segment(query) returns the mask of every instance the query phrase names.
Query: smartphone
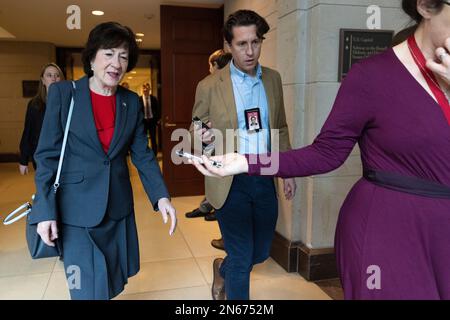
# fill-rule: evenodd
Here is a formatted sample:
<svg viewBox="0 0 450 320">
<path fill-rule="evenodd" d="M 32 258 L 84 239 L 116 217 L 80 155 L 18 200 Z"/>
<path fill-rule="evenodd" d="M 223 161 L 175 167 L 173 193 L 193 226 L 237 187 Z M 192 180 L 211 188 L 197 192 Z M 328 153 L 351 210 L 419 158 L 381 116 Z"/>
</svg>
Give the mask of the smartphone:
<svg viewBox="0 0 450 320">
<path fill-rule="evenodd" d="M 199 128 L 201 123 L 201 127 L 207 129 L 205 130 L 209 130 L 210 128 L 210 127 L 204 123 L 201 119 L 196 116 L 192 118 L 192 122 L 197 126 L 198 126 Z"/>
<path fill-rule="evenodd" d="M 178 156 L 187 158 L 188 159 L 196 159 L 199 163 L 203 164 L 203 159 L 199 157 L 186 152 L 184 152 L 181 150 L 176 150 L 175 152 Z M 218 168 L 220 168 L 222 167 L 222 163 L 211 159 L 209 159 L 212 165 Z"/>
<path fill-rule="evenodd" d="M 202 121 L 201 120 L 201 119 L 196 116 L 192 118 L 192 121 L 194 125 L 194 127 L 198 127 L 197 128 L 201 126 L 203 128 L 207 130 L 212 129 Z M 210 144 L 206 143 L 207 142 L 202 141 L 202 147 L 204 151 L 208 149 L 208 146 L 210 146 Z M 212 136 L 211 138 L 212 140 L 210 141 L 214 142 L 214 136 Z M 212 148 L 215 148 L 213 147 L 215 146 L 211 145 Z"/>
</svg>

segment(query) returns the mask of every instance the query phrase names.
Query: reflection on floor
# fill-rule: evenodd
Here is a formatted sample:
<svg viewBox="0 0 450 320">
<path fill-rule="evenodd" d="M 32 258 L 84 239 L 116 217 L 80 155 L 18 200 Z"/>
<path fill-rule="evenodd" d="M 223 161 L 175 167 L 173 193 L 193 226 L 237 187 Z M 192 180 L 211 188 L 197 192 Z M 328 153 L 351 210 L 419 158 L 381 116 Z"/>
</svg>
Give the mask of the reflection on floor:
<svg viewBox="0 0 450 320">
<path fill-rule="evenodd" d="M 338 279 L 331 279 L 318 281 L 314 282 L 334 300 L 344 300 L 344 295 L 342 287 L 340 281 L 340 279 L 336 278 Z"/>
<path fill-rule="evenodd" d="M 146 197 L 135 170 L 132 170 L 132 179 L 141 254 L 141 270 L 138 275 L 130 279 L 125 291 L 116 299 L 173 299 L 182 300 L 211 299 L 210 287 L 212 280 L 212 262 L 214 258 L 223 256 L 224 252 L 213 248 L 210 244 L 211 239 L 220 237 L 219 230 L 216 222 L 205 222 L 203 218 L 186 219 L 184 213 L 198 206 L 202 196 L 174 198 L 173 201 L 178 213 L 179 222 L 177 231 L 172 237 L 168 235 L 169 226 L 163 224 L 160 215 L 154 213 Z M 24 221 L 22 220 L 12 225 L 6 226 L 0 225 L 0 299 L 69 299 L 63 264 L 55 258 L 39 260 L 32 260 L 28 255 L 24 233 Z M 315 284 L 307 281 L 295 273 L 289 274 L 271 259 L 255 267 L 251 277 L 251 299 L 266 299 L 270 300 L 283 299 L 330 299 L 330 297 Z M 27 176 L 20 176 L 16 164 L 0 164 L 0 218 L 20 204 L 30 200 L 30 196 L 34 193 L 33 172 Z"/>
</svg>

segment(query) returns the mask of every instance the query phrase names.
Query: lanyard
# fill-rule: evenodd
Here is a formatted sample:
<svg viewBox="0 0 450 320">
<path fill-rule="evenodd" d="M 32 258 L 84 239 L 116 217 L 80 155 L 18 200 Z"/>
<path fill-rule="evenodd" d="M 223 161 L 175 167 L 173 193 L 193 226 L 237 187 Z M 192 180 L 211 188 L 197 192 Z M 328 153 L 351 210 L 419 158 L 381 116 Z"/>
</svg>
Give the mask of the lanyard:
<svg viewBox="0 0 450 320">
<path fill-rule="evenodd" d="M 408 39 L 408 46 L 414 60 L 428 84 L 429 87 L 441 108 L 446 118 L 448 123 L 450 124 L 450 104 L 448 99 L 446 95 L 442 89 L 439 85 L 437 80 L 434 74 L 426 65 L 426 60 L 422 52 L 418 46 L 413 33 Z"/>
</svg>

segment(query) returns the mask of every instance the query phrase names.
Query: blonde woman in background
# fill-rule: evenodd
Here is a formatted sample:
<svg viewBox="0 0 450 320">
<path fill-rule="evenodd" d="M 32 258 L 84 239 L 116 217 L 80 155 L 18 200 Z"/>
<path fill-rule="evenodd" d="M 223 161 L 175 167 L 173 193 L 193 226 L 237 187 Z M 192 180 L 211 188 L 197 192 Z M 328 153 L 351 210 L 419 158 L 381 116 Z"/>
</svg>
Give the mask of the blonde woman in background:
<svg viewBox="0 0 450 320">
<path fill-rule="evenodd" d="M 46 106 L 48 90 L 51 84 L 59 81 L 64 80 L 64 76 L 60 68 L 54 63 L 49 63 L 44 65 L 40 74 L 40 80 L 37 94 L 29 101 L 26 114 L 23 133 L 20 144 L 20 152 L 19 169 L 21 174 L 24 175 L 28 173 L 28 163 L 31 158 L 34 169 L 36 169 L 36 163 L 33 158 L 37 146 L 44 117 Z"/>
</svg>

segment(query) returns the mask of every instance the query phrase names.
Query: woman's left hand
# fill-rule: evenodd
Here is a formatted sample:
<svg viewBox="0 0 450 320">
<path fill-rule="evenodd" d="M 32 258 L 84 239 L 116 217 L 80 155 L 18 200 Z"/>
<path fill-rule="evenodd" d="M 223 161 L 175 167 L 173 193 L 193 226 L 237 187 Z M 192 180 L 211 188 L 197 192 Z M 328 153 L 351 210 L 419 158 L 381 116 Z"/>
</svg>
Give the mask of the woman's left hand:
<svg viewBox="0 0 450 320">
<path fill-rule="evenodd" d="M 297 186 L 294 178 L 287 178 L 283 180 L 284 188 L 284 192 L 286 200 L 291 200 L 294 198 L 296 191 Z"/>
<path fill-rule="evenodd" d="M 450 50 L 450 37 L 445 40 L 444 47 L 440 47 L 436 49 L 435 53 L 437 60 L 441 62 L 439 64 L 431 59 L 427 60 L 427 67 L 436 74 L 444 81 L 450 86 L 450 54 L 449 56 Z"/>
<path fill-rule="evenodd" d="M 171 222 L 171 226 L 169 232 L 171 236 L 175 231 L 177 223 L 176 210 L 171 203 L 169 199 L 165 198 L 161 198 L 158 202 L 158 207 L 161 212 L 163 219 L 164 223 L 168 223 L 168 215 L 170 216 Z"/>
<path fill-rule="evenodd" d="M 22 176 L 23 175 L 24 175 L 28 174 L 29 170 L 28 172 L 28 166 L 25 166 L 20 164 L 19 166 L 19 170 Z"/>
</svg>

